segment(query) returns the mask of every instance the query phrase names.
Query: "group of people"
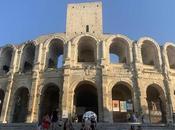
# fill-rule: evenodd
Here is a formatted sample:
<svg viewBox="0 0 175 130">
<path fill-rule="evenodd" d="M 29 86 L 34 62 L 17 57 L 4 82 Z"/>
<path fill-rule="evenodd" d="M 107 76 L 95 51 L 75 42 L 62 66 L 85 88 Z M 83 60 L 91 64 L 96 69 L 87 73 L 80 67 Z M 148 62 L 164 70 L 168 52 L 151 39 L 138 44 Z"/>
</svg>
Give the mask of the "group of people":
<svg viewBox="0 0 175 130">
<path fill-rule="evenodd" d="M 41 122 L 41 123 L 38 124 L 38 130 L 61 130 L 59 129 L 68 130 L 74 130 L 72 123 L 69 119 L 65 119 L 64 121 L 60 120 L 58 120 L 58 117 L 56 113 L 54 113 L 50 116 L 47 114 L 44 116 Z"/>
<path fill-rule="evenodd" d="M 141 122 L 144 123 L 144 114 L 140 114 L 142 115 L 139 117 L 138 116 L 137 113 L 133 113 L 135 112 L 131 113 L 128 113 L 127 118 L 129 123 L 130 122 L 135 123 L 139 121 L 139 119 L 138 118 L 140 118 Z M 136 129 L 135 124 L 131 124 L 131 128 L 129 129 L 134 130 Z M 141 125 L 136 126 L 138 127 L 137 130 L 141 130 Z"/>
<path fill-rule="evenodd" d="M 96 125 L 97 123 L 95 119 L 96 118 L 91 117 L 93 118 L 86 118 L 82 120 L 82 121 L 81 129 L 79 130 L 95 130 L 96 129 Z"/>
<path fill-rule="evenodd" d="M 67 119 L 62 119 L 64 120 L 59 119 L 58 115 L 58 111 L 53 111 L 51 115 L 47 114 L 46 113 L 38 124 L 38 130 L 63 130 L 61 129 L 66 130 L 74 130 L 71 120 Z M 88 118 L 83 118 L 82 120 L 82 124 L 80 130 L 95 130 L 96 128 L 96 118 L 92 118 L 94 117 L 89 118 L 87 117 Z"/>
<path fill-rule="evenodd" d="M 56 130 L 57 124 L 58 126 L 62 124 L 59 124 L 58 119 L 59 119 L 58 115 L 58 111 L 56 109 L 55 112 L 54 110 L 50 116 L 48 115 L 50 114 L 45 114 L 41 120 L 38 124 L 38 130 L 51 130 L 49 129 L 53 130 Z"/>
<path fill-rule="evenodd" d="M 74 130 L 71 120 L 67 119 L 63 120 L 65 121 L 59 120 L 58 113 L 58 111 L 53 111 L 50 117 L 49 114 L 45 114 L 45 116 L 43 117 L 41 121 L 38 125 L 38 130 L 57 130 L 61 129 L 66 130 Z M 82 122 L 80 130 L 96 130 L 96 127 L 97 123 L 96 118 L 92 116 L 93 117 L 86 117 L 82 119 Z M 128 121 L 133 123 L 138 121 L 138 119 L 137 114 L 133 113 L 128 113 L 127 117 Z M 135 126 L 133 125 L 131 125 L 131 130 L 135 130 Z M 143 121 L 142 123 L 144 123 Z"/>
</svg>

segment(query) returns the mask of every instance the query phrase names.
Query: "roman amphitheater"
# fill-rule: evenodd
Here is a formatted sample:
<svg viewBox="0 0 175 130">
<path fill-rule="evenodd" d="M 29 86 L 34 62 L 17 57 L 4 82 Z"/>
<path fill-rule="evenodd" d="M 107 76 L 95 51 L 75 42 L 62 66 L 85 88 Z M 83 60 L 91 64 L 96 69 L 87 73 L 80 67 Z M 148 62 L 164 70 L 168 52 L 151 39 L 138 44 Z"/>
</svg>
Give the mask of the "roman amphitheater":
<svg viewBox="0 0 175 130">
<path fill-rule="evenodd" d="M 144 117 L 145 123 L 172 123 L 175 115 L 175 44 L 167 42 L 162 47 L 153 39 L 149 37 L 142 37 L 138 40 L 134 40 L 120 34 L 111 34 L 103 32 L 102 15 L 102 2 L 91 2 L 87 3 L 69 4 L 67 10 L 66 32 L 46 35 L 41 36 L 33 40 L 27 41 L 21 44 L 8 44 L 0 48 L 0 101 L 1 123 L 34 123 L 39 121 L 46 113 L 50 114 L 55 110 L 59 110 L 60 118 L 68 118 L 73 119 L 76 115 L 80 122 L 84 112 L 88 111 L 92 111 L 96 113 L 98 117 L 98 122 L 107 122 L 111 123 L 118 122 L 127 122 L 127 114 L 134 111 L 140 117 Z"/>
</svg>

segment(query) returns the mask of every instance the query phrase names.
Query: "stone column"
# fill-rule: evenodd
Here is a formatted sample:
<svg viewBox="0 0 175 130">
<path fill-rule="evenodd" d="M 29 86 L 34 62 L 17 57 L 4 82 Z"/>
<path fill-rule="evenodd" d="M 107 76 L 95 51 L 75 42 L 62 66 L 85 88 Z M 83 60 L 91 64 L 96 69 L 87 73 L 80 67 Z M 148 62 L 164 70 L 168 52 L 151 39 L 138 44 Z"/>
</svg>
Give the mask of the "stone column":
<svg viewBox="0 0 175 130">
<path fill-rule="evenodd" d="M 63 80 L 61 94 L 62 94 L 61 97 L 63 98 L 60 98 L 61 100 L 60 99 L 61 103 L 61 116 L 62 118 L 64 113 L 65 115 L 67 112 L 69 119 L 71 115 L 72 117 L 71 101 L 74 99 L 71 99 L 71 97 L 69 93 L 70 93 L 69 89 L 70 85 L 70 69 L 72 53 L 71 54 L 72 48 L 71 49 L 72 45 L 71 41 L 70 41 L 68 42 L 67 42 L 65 47 L 64 48 L 64 53 L 65 53 L 64 55 L 65 61 L 63 69 Z"/>
<path fill-rule="evenodd" d="M 70 62 L 71 58 L 70 60 L 71 56 L 71 42 L 69 41 L 66 45 L 65 49 L 64 47 L 65 56 L 64 54 L 65 60 L 65 66 L 70 65 Z"/>
<path fill-rule="evenodd" d="M 28 123 L 37 122 L 38 120 L 38 99 L 39 93 L 38 95 L 39 81 L 40 80 L 39 77 L 40 65 L 41 61 L 42 49 L 42 44 L 39 44 L 36 49 L 35 52 L 35 64 L 33 70 L 32 80 L 32 84 L 30 94 L 29 105 L 28 110 L 28 114 L 27 121 Z"/>
<path fill-rule="evenodd" d="M 103 42 L 105 41 L 101 42 L 101 49 L 102 53 L 101 56 L 102 54 L 101 58 L 102 56 L 101 61 L 101 65 L 104 65 L 105 63 L 106 55 L 106 51 L 105 42 Z"/>
<path fill-rule="evenodd" d="M 10 118 L 6 117 L 10 114 L 7 112 L 11 112 L 8 110 L 12 108 L 9 108 L 9 106 L 12 90 L 13 86 L 14 74 L 16 70 L 17 62 L 18 64 L 17 59 L 17 57 L 19 53 L 18 50 L 14 50 L 12 60 L 11 59 L 12 63 L 10 70 L 10 74 L 8 79 L 7 88 L 5 93 L 4 102 L 3 100 L 3 105 L 2 109 L 0 122 L 5 123 L 9 122 L 9 120 L 6 120 Z"/>
<path fill-rule="evenodd" d="M 168 124 L 172 124 L 173 122 L 173 114 L 172 103 L 170 90 L 171 84 L 171 82 L 167 81 L 169 80 L 165 78 L 164 81 L 165 88 L 166 92 L 165 94 L 166 100 L 166 110 L 167 122 Z"/>
<path fill-rule="evenodd" d="M 10 76 L 10 78 L 8 82 L 7 89 L 6 90 L 4 99 L 3 104 L 1 115 L 1 120 L 0 121 L 3 123 L 11 122 L 7 119 L 9 119 L 8 116 L 10 111 L 8 110 L 11 109 L 9 106 L 11 96 L 13 84 L 13 76 L 14 75 Z"/>
<path fill-rule="evenodd" d="M 142 112 L 144 115 L 145 124 L 146 123 L 150 123 L 149 114 L 149 112 L 147 100 L 146 90 L 144 88 L 142 89 L 141 90 L 140 103 L 142 111 Z M 141 80 L 139 84 L 140 87 L 144 87 L 145 86 L 141 85 Z"/>
<path fill-rule="evenodd" d="M 166 113 L 167 119 L 167 123 L 168 123 L 172 124 L 173 122 L 173 113 L 172 104 L 170 88 L 172 87 L 171 82 L 171 80 L 168 69 L 169 69 L 169 65 L 168 60 L 166 54 L 166 50 L 162 48 L 161 54 L 163 66 L 162 72 L 163 71 L 164 82 L 165 90 L 166 91 L 165 96 L 167 101 L 166 102 L 166 109 L 167 115 Z"/>
<path fill-rule="evenodd" d="M 133 49 L 133 64 L 131 64 L 132 79 L 133 85 L 133 97 L 134 111 L 138 113 L 139 115 L 140 116 L 141 116 L 142 110 L 143 110 L 141 102 L 145 104 L 144 100 L 145 101 L 143 98 L 144 101 L 142 102 L 141 92 L 140 88 L 142 87 L 140 82 L 141 78 L 140 80 L 139 76 L 141 72 L 140 69 L 141 71 L 140 65 L 141 61 L 141 57 L 140 57 L 141 55 L 139 50 L 141 49 L 136 45 L 138 44 L 134 43 L 133 46 L 134 44 Z"/>
<path fill-rule="evenodd" d="M 103 90 L 102 86 L 103 88 L 101 80 L 101 75 L 100 77 L 101 73 L 99 69 L 98 69 L 96 73 L 98 74 L 96 75 L 100 75 L 96 77 L 96 84 L 100 86 L 97 86 L 98 101 L 98 116 L 99 122 L 102 122 L 103 120 L 103 92 L 102 88 Z"/>
<path fill-rule="evenodd" d="M 39 76 L 38 72 L 33 72 L 36 74 L 33 74 L 32 79 L 32 85 L 31 89 L 32 87 L 30 94 L 29 103 L 28 112 L 27 123 L 37 122 L 38 121 L 37 116 L 38 118 L 38 110 L 37 112 L 38 108 L 37 110 L 38 104 L 37 105 L 38 101 L 37 101 L 39 94 L 38 95 L 38 90 L 39 84 L 38 86 L 39 80 Z"/>
<path fill-rule="evenodd" d="M 70 85 L 69 80 L 70 79 L 69 75 L 70 71 L 69 73 L 70 70 L 67 68 L 68 69 L 64 68 L 63 80 L 62 95 L 62 102 L 61 100 L 62 104 L 62 112 L 61 110 L 62 115 L 66 113 L 67 113 L 70 118 L 71 114 L 71 108 L 69 107 L 72 107 L 68 105 L 71 104 L 68 102 L 72 102 L 70 101 L 74 99 L 70 99 L 68 96 L 69 94 L 69 90 L 68 90 Z"/>
<path fill-rule="evenodd" d="M 102 94 L 103 98 L 103 106 L 104 120 L 103 118 L 104 122 L 107 122 L 112 123 L 113 121 L 113 113 L 110 108 L 109 103 L 111 100 L 112 102 L 112 97 L 110 89 L 109 92 L 107 87 L 110 87 L 108 86 L 107 75 L 106 76 L 105 71 L 102 76 L 102 87 L 103 93 L 102 91 L 103 95 Z"/>
<path fill-rule="evenodd" d="M 133 98 L 134 112 L 135 112 L 139 114 L 141 113 L 140 99 L 140 90 L 138 86 L 137 85 L 139 84 L 134 83 L 133 86 Z M 136 79 L 132 82 L 137 82 Z"/>
</svg>

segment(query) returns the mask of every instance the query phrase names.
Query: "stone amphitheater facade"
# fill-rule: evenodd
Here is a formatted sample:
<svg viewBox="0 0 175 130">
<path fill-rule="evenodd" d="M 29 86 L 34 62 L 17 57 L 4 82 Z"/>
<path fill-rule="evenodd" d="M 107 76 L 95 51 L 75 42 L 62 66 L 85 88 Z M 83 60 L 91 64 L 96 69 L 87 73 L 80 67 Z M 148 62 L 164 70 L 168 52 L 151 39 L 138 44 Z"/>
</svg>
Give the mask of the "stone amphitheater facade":
<svg viewBox="0 0 175 130">
<path fill-rule="evenodd" d="M 76 114 L 80 120 L 83 113 L 88 110 L 94 111 L 98 116 L 98 122 L 127 122 L 127 114 L 133 111 L 137 113 L 138 117 L 144 117 L 144 121 L 150 123 L 158 123 L 162 122 L 169 123 L 173 122 L 173 113 L 175 113 L 175 44 L 171 43 L 165 43 L 162 47 L 153 39 L 149 37 L 143 37 L 137 40 L 133 40 L 121 34 L 107 34 L 103 33 L 102 14 L 102 2 L 92 2 L 86 3 L 69 4 L 67 10 L 67 15 L 66 32 L 46 35 L 41 36 L 33 40 L 28 41 L 19 45 L 8 44 L 0 48 L 0 101 L 1 123 L 12 123 L 28 122 L 26 123 L 38 122 L 45 113 L 51 114 L 52 111 L 57 109 L 60 117 L 68 117 L 72 119 Z M 125 101 L 131 103 L 132 109 L 125 111 L 114 111 L 113 100 L 118 101 Z M 116 58 L 116 63 L 110 62 Z"/>
</svg>

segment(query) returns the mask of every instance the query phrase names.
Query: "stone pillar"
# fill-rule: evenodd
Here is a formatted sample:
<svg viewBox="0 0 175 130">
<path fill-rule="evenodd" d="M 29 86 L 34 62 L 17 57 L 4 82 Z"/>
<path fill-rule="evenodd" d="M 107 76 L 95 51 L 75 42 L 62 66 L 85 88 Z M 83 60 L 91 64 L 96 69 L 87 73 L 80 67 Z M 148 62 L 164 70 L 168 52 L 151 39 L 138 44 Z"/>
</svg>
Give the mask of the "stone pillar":
<svg viewBox="0 0 175 130">
<path fill-rule="evenodd" d="M 166 93 L 165 92 L 166 102 L 166 111 L 167 115 L 166 113 L 167 118 L 167 122 L 168 124 L 172 124 L 173 122 L 173 115 L 172 102 L 171 98 L 170 87 L 172 87 L 171 84 L 171 82 L 167 81 L 169 80 L 165 78 L 164 82 Z"/>
<path fill-rule="evenodd" d="M 149 114 L 149 112 L 147 100 L 146 90 L 144 88 L 139 91 L 141 91 L 140 102 L 141 107 L 142 111 L 142 112 L 144 115 L 145 124 L 146 123 L 150 123 Z M 145 87 L 141 85 L 142 84 L 140 82 L 139 85 L 141 87 Z"/>
<path fill-rule="evenodd" d="M 102 86 L 103 88 L 101 81 L 101 79 L 100 74 L 101 76 L 100 70 L 97 70 L 97 75 L 100 75 L 96 77 L 96 84 L 100 86 L 97 86 L 98 101 L 98 116 L 99 122 L 102 122 L 103 120 L 103 93 Z"/>
<path fill-rule="evenodd" d="M 165 91 L 166 103 L 166 109 L 167 115 L 166 113 L 167 119 L 167 123 L 168 123 L 172 124 L 173 122 L 173 113 L 172 104 L 170 88 L 174 86 L 171 85 L 171 80 L 168 69 L 169 69 L 169 65 L 168 60 L 166 54 L 167 56 L 166 50 L 162 48 L 161 54 L 162 56 L 161 55 L 162 59 L 163 69 L 162 69 L 164 80 Z"/>
<path fill-rule="evenodd" d="M 141 86 L 140 82 L 139 75 L 141 73 L 140 69 L 141 57 L 140 58 L 141 54 L 139 53 L 140 51 L 138 50 L 140 50 L 137 45 L 136 43 L 132 44 L 134 45 L 133 48 L 133 64 L 131 66 L 132 77 L 133 87 L 133 97 L 134 111 L 138 113 L 139 115 L 139 117 L 142 111 L 142 106 L 141 102 L 142 102 L 140 98 L 141 98 L 141 89 L 140 91 Z"/>
<path fill-rule="evenodd" d="M 38 120 L 38 99 L 39 93 L 38 95 L 39 81 L 39 77 L 40 65 L 41 61 L 42 49 L 42 44 L 40 44 L 36 47 L 35 54 L 35 64 L 33 69 L 32 82 L 31 90 L 30 95 L 29 101 L 28 114 L 27 121 L 28 123 L 37 122 Z"/>
<path fill-rule="evenodd" d="M 64 77 L 63 81 L 62 94 L 62 102 L 61 100 L 62 104 L 62 111 L 61 112 L 63 117 L 63 114 L 67 113 L 70 119 L 71 113 L 72 115 L 71 110 L 71 106 L 69 106 L 70 103 L 68 102 L 72 102 L 70 101 L 74 99 L 71 99 L 68 97 L 69 93 L 69 85 L 70 87 L 69 78 L 70 80 L 69 74 L 70 72 L 69 71 L 71 70 L 64 68 L 64 72 L 63 77 Z"/>
<path fill-rule="evenodd" d="M 10 118 L 6 117 L 10 114 L 8 113 L 10 108 L 9 107 L 10 100 L 13 86 L 14 74 L 16 70 L 16 66 L 18 62 L 17 61 L 17 57 L 19 53 L 18 50 L 14 50 L 12 60 L 11 59 L 12 63 L 10 70 L 10 74 L 8 79 L 7 88 L 5 93 L 4 102 L 3 100 L 3 105 L 2 109 L 0 122 L 5 123 L 9 122 L 9 120 L 6 120 Z"/>
<path fill-rule="evenodd" d="M 101 58 L 102 56 L 101 61 L 101 65 L 104 65 L 105 64 L 106 54 L 106 50 L 105 43 L 104 40 L 101 44 L 101 49 L 102 53 L 101 56 L 102 54 Z"/>
<path fill-rule="evenodd" d="M 38 86 L 39 80 L 39 76 L 38 72 L 34 72 L 33 76 L 32 77 L 32 85 L 31 89 L 32 87 L 30 94 L 29 103 L 28 112 L 27 123 L 31 123 L 39 121 L 38 120 L 38 110 L 37 112 L 38 108 L 38 99 L 37 101 L 39 94 L 38 95 L 38 90 L 39 84 Z"/>
<path fill-rule="evenodd" d="M 8 115 L 9 109 L 12 109 L 8 107 L 10 106 L 9 105 L 11 96 L 13 84 L 13 76 L 11 76 L 10 80 L 8 82 L 7 89 L 6 90 L 4 99 L 3 104 L 1 115 L 1 120 L 0 121 L 3 123 L 11 122 L 10 121 L 6 119 L 10 119 L 8 117 L 9 113 Z"/>
<path fill-rule="evenodd" d="M 40 71 L 45 71 L 48 66 L 48 49 L 46 49 L 46 45 L 44 44 L 43 43 L 41 50 L 42 48 L 42 55 L 41 53 L 39 58 L 40 58 L 42 59 L 38 61 L 40 61 Z M 40 44 L 42 44 L 41 42 Z"/>
<path fill-rule="evenodd" d="M 64 57 L 65 57 L 65 66 L 71 65 L 70 64 L 70 62 L 71 58 L 70 60 L 71 56 L 71 42 L 69 41 L 66 45 L 65 49 L 64 47 L 64 52 L 66 53 Z"/>
<path fill-rule="evenodd" d="M 133 63 L 133 56 L 132 45 L 131 47 L 130 45 L 129 50 L 130 56 L 129 54 L 130 63 L 129 64 Z"/>
<path fill-rule="evenodd" d="M 141 51 L 141 47 L 137 45 L 139 44 L 135 43 L 134 42 L 133 50 L 134 48 L 133 54 L 134 58 L 133 56 L 133 61 L 135 61 L 135 63 L 142 63 L 142 58 Z"/>
<path fill-rule="evenodd" d="M 103 118 L 104 122 L 107 122 L 112 123 L 113 121 L 113 113 L 110 108 L 109 103 L 110 102 L 112 101 L 112 97 L 111 93 L 112 93 L 109 89 L 109 92 L 107 87 L 110 87 L 108 86 L 108 82 L 107 79 L 108 81 L 107 76 L 105 73 L 102 75 L 102 87 L 103 93 L 102 91 L 103 95 L 102 94 L 103 98 L 102 101 L 103 99 L 103 108 L 104 120 Z"/>
<path fill-rule="evenodd" d="M 139 84 L 134 83 L 133 86 L 133 102 L 134 108 L 134 112 L 138 113 L 140 115 L 141 114 L 141 110 L 140 99 L 140 90 L 138 86 L 137 85 Z M 136 80 L 138 79 L 136 79 L 132 82 L 138 82 Z"/>
<path fill-rule="evenodd" d="M 173 81 L 171 80 L 171 89 L 170 89 L 170 92 L 171 92 L 172 109 L 173 109 L 172 111 L 173 111 L 173 113 L 175 114 L 175 95 L 174 92 L 175 92 L 175 88 L 172 87 L 175 86 L 175 82 L 174 81 L 175 81 L 175 78 L 173 79 Z M 174 121 L 175 122 L 175 120 Z M 175 115 L 174 115 L 175 116 Z"/>
</svg>

